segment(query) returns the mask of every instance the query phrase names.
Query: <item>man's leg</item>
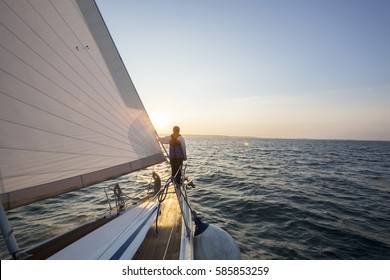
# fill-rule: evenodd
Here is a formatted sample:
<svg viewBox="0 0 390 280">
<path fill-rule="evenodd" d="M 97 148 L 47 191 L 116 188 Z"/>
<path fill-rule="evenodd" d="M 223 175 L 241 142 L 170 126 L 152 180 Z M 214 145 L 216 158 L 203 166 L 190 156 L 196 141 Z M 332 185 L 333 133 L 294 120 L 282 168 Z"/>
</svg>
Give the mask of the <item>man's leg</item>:
<svg viewBox="0 0 390 280">
<path fill-rule="evenodd" d="M 171 159 L 172 176 L 175 176 L 175 179 L 177 183 L 181 184 L 181 168 L 180 168 L 183 162 L 183 160 L 179 159 Z"/>
<path fill-rule="evenodd" d="M 183 163 L 183 160 L 182 159 L 178 159 L 178 164 L 177 162 L 178 166 L 177 169 L 178 171 L 176 177 L 176 182 L 179 184 L 183 183 L 181 181 L 182 174 L 181 171 L 181 167 Z"/>
</svg>

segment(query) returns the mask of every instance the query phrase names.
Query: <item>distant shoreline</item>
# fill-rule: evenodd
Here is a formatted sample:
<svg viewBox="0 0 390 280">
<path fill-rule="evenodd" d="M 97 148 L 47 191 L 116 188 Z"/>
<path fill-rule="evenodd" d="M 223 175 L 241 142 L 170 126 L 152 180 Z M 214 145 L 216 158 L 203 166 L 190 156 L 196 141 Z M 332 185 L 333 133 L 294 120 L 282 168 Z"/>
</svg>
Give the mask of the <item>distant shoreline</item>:
<svg viewBox="0 0 390 280">
<path fill-rule="evenodd" d="M 252 139 L 273 140 L 287 140 L 308 141 L 331 141 L 360 142 L 390 142 L 390 140 L 379 140 L 357 139 L 330 139 L 332 138 L 326 139 L 304 138 L 277 138 L 267 137 L 245 136 L 240 136 L 218 135 L 196 134 L 184 134 L 182 135 L 186 137 L 199 138 L 221 138 L 219 139 L 226 138 L 230 138 L 235 139 L 239 138 L 244 139 Z M 171 134 L 169 134 L 163 133 L 159 136 L 167 136 Z"/>
</svg>

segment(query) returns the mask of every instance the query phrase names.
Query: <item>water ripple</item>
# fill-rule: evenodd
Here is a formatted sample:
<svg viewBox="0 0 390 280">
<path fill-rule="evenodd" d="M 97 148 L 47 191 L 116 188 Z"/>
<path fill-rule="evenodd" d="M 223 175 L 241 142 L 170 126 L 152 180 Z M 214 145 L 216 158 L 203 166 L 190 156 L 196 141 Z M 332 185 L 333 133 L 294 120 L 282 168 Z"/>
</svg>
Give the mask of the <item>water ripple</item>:
<svg viewBox="0 0 390 280">
<path fill-rule="evenodd" d="M 189 190 L 192 206 L 204 221 L 215 224 L 228 231 L 237 241 L 245 259 L 390 259 L 390 160 L 390 142 L 337 141 L 286 140 L 239 138 L 188 137 L 188 175 L 195 180 L 196 188 Z M 9 211 L 9 217 L 22 247 L 28 246 L 92 218 L 97 214 L 107 211 L 106 198 L 102 188 L 113 182 L 108 182 L 96 186 Z M 146 189 L 141 187 L 149 183 L 152 170 L 168 175 L 170 169 L 165 163 L 121 178 L 125 192 L 139 198 L 145 194 Z M 2 242 L 2 257 L 5 250 Z"/>
</svg>

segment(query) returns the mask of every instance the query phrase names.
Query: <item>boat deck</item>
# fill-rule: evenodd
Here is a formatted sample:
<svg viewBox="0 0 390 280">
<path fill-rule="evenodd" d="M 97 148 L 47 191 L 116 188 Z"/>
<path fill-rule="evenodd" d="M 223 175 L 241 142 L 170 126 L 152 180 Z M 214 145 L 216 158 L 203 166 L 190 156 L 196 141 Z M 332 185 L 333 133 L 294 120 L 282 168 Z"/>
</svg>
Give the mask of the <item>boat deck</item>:
<svg viewBox="0 0 390 280">
<path fill-rule="evenodd" d="M 162 208 L 161 213 L 158 218 L 158 235 L 156 232 L 156 222 L 153 223 L 140 247 L 137 251 L 133 258 L 139 260 L 160 260 L 165 259 L 170 260 L 179 259 L 181 237 L 182 217 L 178 201 L 173 186 L 170 186 L 166 198 L 162 203 Z M 81 226 L 48 242 L 27 251 L 28 259 L 36 259 L 40 260 L 48 258 L 60 250 L 103 225 L 112 220 L 114 218 L 104 218 Z"/>
<path fill-rule="evenodd" d="M 135 260 L 178 260 L 180 253 L 181 230 L 182 224 L 182 217 L 178 201 L 173 186 L 170 186 L 168 194 L 165 200 L 163 201 L 161 214 L 158 218 L 158 235 L 156 232 L 156 223 L 154 223 L 148 232 L 144 241 L 133 258 Z"/>
<path fill-rule="evenodd" d="M 112 220 L 114 218 L 105 218 L 84 225 L 79 227 L 74 230 L 67 233 L 51 240 L 51 241 L 45 243 L 26 252 L 30 256 L 26 259 L 33 260 L 44 260 L 48 258 L 57 252 L 63 249 L 70 244 L 76 241 L 82 237 Z"/>
</svg>

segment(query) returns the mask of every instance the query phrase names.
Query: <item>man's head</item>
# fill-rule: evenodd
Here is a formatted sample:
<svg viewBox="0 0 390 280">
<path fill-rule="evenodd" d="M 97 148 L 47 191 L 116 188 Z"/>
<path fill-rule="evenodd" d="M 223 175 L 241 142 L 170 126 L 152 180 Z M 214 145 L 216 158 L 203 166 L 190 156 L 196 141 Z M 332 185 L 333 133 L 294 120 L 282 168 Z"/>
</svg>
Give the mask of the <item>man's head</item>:
<svg viewBox="0 0 390 280">
<path fill-rule="evenodd" d="M 173 129 L 173 133 L 175 134 L 179 134 L 180 132 L 180 128 L 178 126 L 174 126 Z"/>
</svg>

